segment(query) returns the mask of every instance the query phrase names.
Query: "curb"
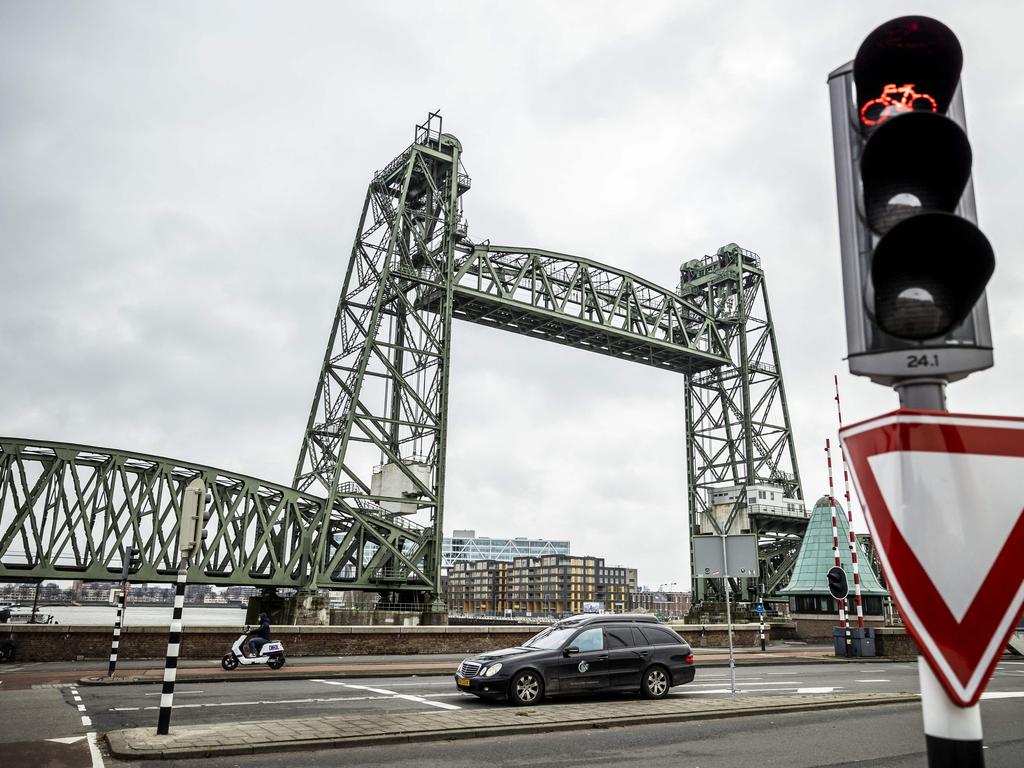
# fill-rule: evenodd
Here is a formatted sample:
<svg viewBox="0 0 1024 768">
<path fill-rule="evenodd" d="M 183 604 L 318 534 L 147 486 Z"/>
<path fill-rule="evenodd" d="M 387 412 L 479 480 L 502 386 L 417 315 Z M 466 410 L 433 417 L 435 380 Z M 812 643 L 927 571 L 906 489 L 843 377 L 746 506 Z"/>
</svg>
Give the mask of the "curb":
<svg viewBox="0 0 1024 768">
<path fill-rule="evenodd" d="M 399 733 L 387 733 L 359 736 L 329 737 L 246 744 L 227 744 L 192 747 L 137 749 L 130 744 L 125 731 L 114 731 L 104 735 L 110 752 L 116 758 L 137 760 L 209 757 L 332 748 L 359 747 L 386 744 L 460 740 L 500 735 L 542 733 L 622 727 L 633 725 L 670 723 L 848 708 L 916 703 L 921 699 L 917 694 L 904 693 L 900 694 L 874 694 L 867 698 L 834 699 L 738 709 L 722 706 L 699 712 L 668 713 L 587 718 L 558 722 L 508 724 Z M 529 717 L 530 710 L 522 710 L 523 717 Z"/>
</svg>

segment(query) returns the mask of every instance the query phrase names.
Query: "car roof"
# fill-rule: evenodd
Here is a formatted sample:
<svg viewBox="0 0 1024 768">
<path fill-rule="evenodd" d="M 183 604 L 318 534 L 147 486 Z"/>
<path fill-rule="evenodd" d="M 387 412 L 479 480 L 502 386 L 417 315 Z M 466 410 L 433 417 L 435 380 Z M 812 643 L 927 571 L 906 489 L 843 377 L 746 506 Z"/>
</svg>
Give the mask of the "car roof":
<svg viewBox="0 0 1024 768">
<path fill-rule="evenodd" d="M 555 626 L 565 627 L 612 623 L 660 623 L 656 616 L 645 614 L 578 614 L 558 621 Z"/>
</svg>

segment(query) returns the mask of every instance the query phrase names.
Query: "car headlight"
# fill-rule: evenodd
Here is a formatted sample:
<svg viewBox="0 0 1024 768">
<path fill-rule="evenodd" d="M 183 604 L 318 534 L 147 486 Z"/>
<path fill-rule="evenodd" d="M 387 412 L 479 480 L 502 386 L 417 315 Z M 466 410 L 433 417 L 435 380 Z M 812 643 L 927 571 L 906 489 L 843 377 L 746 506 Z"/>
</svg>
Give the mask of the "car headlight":
<svg viewBox="0 0 1024 768">
<path fill-rule="evenodd" d="M 493 677 L 502 667 L 502 663 L 497 663 L 492 665 L 488 668 L 484 674 L 485 677 Z"/>
</svg>

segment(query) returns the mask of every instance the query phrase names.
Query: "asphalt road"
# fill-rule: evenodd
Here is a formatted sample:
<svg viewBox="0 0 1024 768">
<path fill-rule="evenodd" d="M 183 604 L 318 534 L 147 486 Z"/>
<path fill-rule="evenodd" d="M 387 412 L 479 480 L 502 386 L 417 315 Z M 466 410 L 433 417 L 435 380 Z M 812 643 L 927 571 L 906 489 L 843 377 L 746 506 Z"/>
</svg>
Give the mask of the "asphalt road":
<svg viewBox="0 0 1024 768">
<path fill-rule="evenodd" d="M 735 718 L 666 725 L 649 725 L 562 733 L 496 737 L 450 742 L 403 744 L 381 747 L 295 752 L 196 760 L 177 760 L 160 763 L 160 768 L 230 768 L 258 765 L 262 768 L 335 768 L 339 765 L 379 768 L 411 767 L 420 768 L 478 768 L 482 766 L 544 766 L 548 768 L 854 768 L 924 768 L 926 762 L 919 705 L 911 704 L 851 710 Z M 1024 736 L 1021 731 L 1022 707 L 1020 700 L 1001 699 L 982 702 L 986 768 L 1020 768 L 1024 754 Z M 128 768 L 155 768 L 152 762 L 114 762 L 107 765 Z"/>
<path fill-rule="evenodd" d="M 372 760 L 345 749 L 345 762 L 357 765 L 393 764 L 407 759 L 419 765 L 459 766 L 464 755 L 495 763 L 494 744 L 502 741 L 500 766 L 534 761 L 527 757 L 538 743 L 549 744 L 557 761 L 535 757 L 539 764 L 576 765 L 580 747 L 597 743 L 615 755 L 619 741 L 634 746 L 637 755 L 647 754 L 645 765 L 656 765 L 668 756 L 693 756 L 693 765 L 709 768 L 715 765 L 845 765 L 859 755 L 887 748 L 884 765 L 923 765 L 920 708 L 892 706 L 839 716 L 834 714 L 787 715 L 776 719 L 794 731 L 787 740 L 757 736 L 758 759 L 751 763 L 736 760 L 751 750 L 750 734 L 768 730 L 758 718 L 663 726 L 639 726 L 582 734 L 485 739 L 490 746 L 469 742 L 374 748 Z M 502 705 L 483 701 L 456 690 L 452 679 L 444 677 L 311 679 L 247 682 L 241 674 L 233 682 L 177 684 L 173 725 L 349 714 L 436 712 L 439 717 L 455 708 L 483 710 Z M 0 739 L 5 768 L 43 765 L 39 749 L 62 753 L 54 766 L 97 766 L 97 755 L 85 735 L 129 727 L 155 727 L 161 686 L 155 684 L 38 688 L 0 692 Z M 853 663 L 737 667 L 736 672 L 738 695 L 772 695 L 799 692 L 893 692 L 918 690 L 916 663 Z M 1000 749 L 1015 755 L 1014 766 L 1024 763 L 1019 724 L 1024 721 L 1024 661 L 1000 662 L 982 705 L 990 768 Z M 691 697 L 728 695 L 729 668 L 700 668 L 694 683 L 671 690 L 673 696 Z M 259 756 L 260 765 L 336 765 L 338 751 Z M 823 759 L 820 747 L 811 748 L 803 758 L 804 741 L 814 743 L 813 728 L 826 728 L 828 744 L 835 737 L 837 762 L 812 762 Z M 253 763 L 251 758 L 173 763 L 214 768 Z M 623 764 L 593 756 L 580 762 Z M 847 725 L 856 720 L 865 730 L 854 734 Z M 779 762 L 765 762 L 768 754 L 777 754 Z M 106 764 L 125 764 L 105 756 Z M 696 744 L 715 738 L 699 750 Z M 605 702 L 624 695 L 604 696 Z M 544 705 L 558 707 L 560 699 Z"/>
<path fill-rule="evenodd" d="M 412 677 L 408 678 L 318 679 L 245 682 L 177 684 L 172 724 L 184 724 L 273 719 L 277 717 L 314 717 L 322 715 L 443 711 L 459 708 L 485 708 L 505 705 L 486 701 L 458 691 L 452 679 L 441 677 Z M 918 675 L 915 663 L 870 663 L 862 664 L 808 664 L 736 668 L 737 693 L 762 695 L 828 692 L 918 692 Z M 78 689 L 95 726 L 101 731 L 155 724 L 160 697 L 158 685 L 92 686 Z M 671 696 L 719 696 L 730 693 L 730 670 L 718 667 L 699 670 L 693 683 L 672 689 Z M 988 687 L 988 693 L 1020 694 L 1020 707 L 1024 714 L 1024 662 L 1002 662 Z M 556 706 L 565 699 L 550 700 L 545 706 Z M 602 698 L 608 700 L 629 695 L 613 694 Z"/>
</svg>

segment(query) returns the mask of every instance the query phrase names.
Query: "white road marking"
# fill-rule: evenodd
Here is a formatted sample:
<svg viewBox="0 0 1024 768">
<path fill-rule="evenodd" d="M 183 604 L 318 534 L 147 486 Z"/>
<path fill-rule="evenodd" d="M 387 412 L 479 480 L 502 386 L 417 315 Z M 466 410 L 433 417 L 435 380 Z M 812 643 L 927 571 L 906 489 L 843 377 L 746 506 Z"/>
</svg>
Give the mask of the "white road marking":
<svg viewBox="0 0 1024 768">
<path fill-rule="evenodd" d="M 1024 698 L 1024 691 L 1012 691 L 1010 692 L 987 692 L 982 694 L 981 699 L 995 699 L 1018 698 Z"/>
<path fill-rule="evenodd" d="M 80 736 L 64 737 L 46 739 L 46 741 L 62 743 L 63 744 L 72 744 L 86 738 L 85 734 Z"/>
<path fill-rule="evenodd" d="M 423 697 L 402 694 L 385 689 L 377 688 L 370 686 L 364 686 L 348 684 L 338 681 L 315 680 L 312 682 L 319 682 L 332 685 L 337 685 L 348 688 L 359 690 L 363 690 L 384 695 L 389 695 L 394 698 L 406 700 L 429 705 L 442 709 L 453 710 L 461 709 L 461 707 L 454 705 L 435 701 L 431 701 Z"/>
<path fill-rule="evenodd" d="M 91 719 L 87 716 L 86 715 L 82 715 L 82 724 L 87 727 L 91 727 L 92 725 Z"/>
<path fill-rule="evenodd" d="M 888 683 L 892 681 L 888 679 L 859 679 L 854 682 L 861 683 Z"/>
<path fill-rule="evenodd" d="M 743 682 L 743 686 L 767 686 L 765 685 L 782 686 L 786 685 L 793 686 L 797 686 L 801 685 L 801 681 L 770 681 L 772 682 L 756 683 L 758 682 L 750 683 Z M 720 683 L 692 683 L 687 686 L 688 688 L 699 687 L 704 687 L 720 685 Z"/>
<path fill-rule="evenodd" d="M 308 703 L 322 703 L 351 702 L 377 700 L 377 701 L 395 698 L 395 695 L 373 695 L 371 696 L 323 697 L 313 698 L 278 700 L 234 702 L 217 702 L 201 704 L 175 704 L 173 709 L 209 708 L 258 705 L 262 706 L 273 705 L 286 705 Z M 115 712 L 121 712 L 151 710 L 158 710 L 159 706 L 145 706 L 143 707 L 121 707 L 109 708 L 108 711 Z M 449 697 L 458 697 L 465 695 L 460 692 L 454 691 L 449 693 L 430 694 L 430 698 Z M 424 700 L 423 702 L 444 708 L 448 706 L 430 702 Z M 419 700 L 421 697 L 407 697 Z"/>
<path fill-rule="evenodd" d="M 837 687 L 808 687 L 804 688 L 798 688 L 796 692 L 799 694 L 830 693 L 840 689 Z"/>
<path fill-rule="evenodd" d="M 89 732 L 87 735 L 88 743 L 92 764 L 92 768 L 104 768 L 104 764 L 101 753 L 97 744 L 97 737 L 95 732 Z"/>
<path fill-rule="evenodd" d="M 819 689 L 803 689 L 790 687 L 768 688 L 748 689 L 738 686 L 737 693 L 744 694 L 759 694 L 770 691 L 777 692 L 789 691 L 804 692 L 832 692 L 832 688 L 817 690 Z M 697 690 L 689 690 L 678 693 L 674 692 L 670 695 L 677 696 L 685 696 L 688 694 L 706 695 L 711 694 L 731 694 L 730 689 L 724 688 L 719 689 Z M 692 686 L 687 686 L 688 690 Z"/>
<path fill-rule="evenodd" d="M 80 704 L 77 707 L 78 711 L 82 712 L 86 712 L 86 708 L 84 705 Z"/>
<path fill-rule="evenodd" d="M 74 701 L 79 702 L 81 702 L 83 697 L 76 695 L 73 696 Z"/>
</svg>

